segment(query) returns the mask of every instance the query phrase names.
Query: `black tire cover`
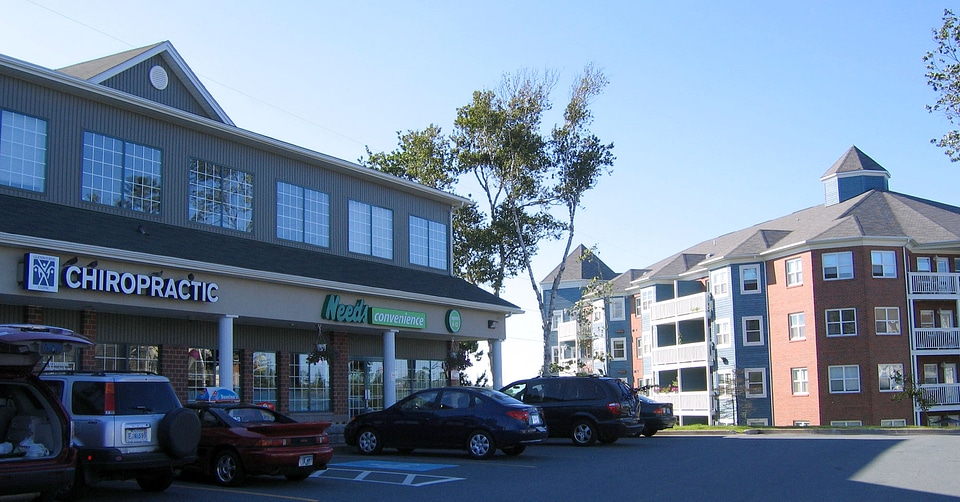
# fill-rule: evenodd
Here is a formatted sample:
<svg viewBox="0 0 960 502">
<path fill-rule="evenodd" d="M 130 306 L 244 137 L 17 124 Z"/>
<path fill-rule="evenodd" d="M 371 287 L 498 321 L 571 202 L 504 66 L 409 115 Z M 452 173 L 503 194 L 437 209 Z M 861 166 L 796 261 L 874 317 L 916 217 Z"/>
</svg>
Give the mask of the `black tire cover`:
<svg viewBox="0 0 960 502">
<path fill-rule="evenodd" d="M 201 425 L 198 416 L 194 411 L 183 408 L 178 408 L 167 413 L 159 423 L 158 432 L 159 443 L 164 452 L 175 458 L 182 458 L 192 454 L 196 449 L 199 442 Z"/>
</svg>

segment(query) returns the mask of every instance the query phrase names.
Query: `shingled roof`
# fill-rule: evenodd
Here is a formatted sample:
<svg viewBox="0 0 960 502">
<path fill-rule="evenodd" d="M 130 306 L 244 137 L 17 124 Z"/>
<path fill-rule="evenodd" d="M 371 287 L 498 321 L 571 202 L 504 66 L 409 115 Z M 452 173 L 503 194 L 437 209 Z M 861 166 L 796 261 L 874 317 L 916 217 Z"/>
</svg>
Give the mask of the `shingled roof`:
<svg viewBox="0 0 960 502">
<path fill-rule="evenodd" d="M 603 280 L 609 280 L 619 275 L 611 269 L 595 254 L 582 244 L 579 244 L 565 259 L 563 263 L 564 269 L 561 281 L 589 280 L 595 278 L 599 278 Z M 561 265 L 557 265 L 541 282 L 541 284 L 551 284 L 559 272 Z"/>
</svg>

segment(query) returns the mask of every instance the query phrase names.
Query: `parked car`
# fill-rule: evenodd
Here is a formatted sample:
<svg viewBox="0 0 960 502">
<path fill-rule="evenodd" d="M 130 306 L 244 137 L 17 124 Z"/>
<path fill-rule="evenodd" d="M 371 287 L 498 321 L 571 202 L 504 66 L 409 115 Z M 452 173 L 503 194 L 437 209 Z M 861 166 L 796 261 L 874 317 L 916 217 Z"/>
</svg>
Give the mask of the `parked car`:
<svg viewBox="0 0 960 502">
<path fill-rule="evenodd" d="M 162 492 L 170 486 L 178 469 L 196 459 L 196 451 L 200 436 L 200 422 L 195 412 L 183 408 L 167 378 L 153 373 L 142 372 L 86 371 L 42 372 L 40 377 L 61 400 L 73 421 L 74 445 L 79 448 L 80 456 L 73 485 L 67 496 L 73 498 L 80 496 L 99 481 L 135 479 L 143 491 Z"/>
<path fill-rule="evenodd" d="M 255 405 L 235 403 L 198 403 L 186 405 L 196 412 L 201 423 L 201 434 L 197 460 L 183 469 L 212 477 L 216 483 L 225 486 L 240 486 L 250 475 L 284 475 L 288 480 L 297 481 L 305 479 L 316 470 L 325 470 L 333 455 L 333 450 L 326 430 L 331 426 L 331 422 L 300 422 L 279 412 Z"/>
<path fill-rule="evenodd" d="M 621 437 L 633 437 L 643 432 L 644 420 L 639 416 L 640 408 L 637 397 L 630 387 L 615 378 L 584 376 L 580 377 L 540 377 L 514 382 L 501 389 L 504 393 L 525 403 L 541 408 L 551 437 L 570 437 L 574 444 L 580 446 L 592 445 L 598 440 L 602 443 L 613 443 Z"/>
<path fill-rule="evenodd" d="M 59 492 L 65 492 L 73 483 L 78 451 L 70 445 L 70 419 L 57 398 L 33 373 L 34 368 L 43 356 L 62 354 L 81 346 L 90 345 L 89 341 L 67 329 L 45 326 L 0 324 L 0 496 L 36 493 L 41 499 L 50 500 Z"/>
<path fill-rule="evenodd" d="M 670 403 L 661 403 L 641 394 L 637 395 L 640 402 L 640 415 L 645 424 L 641 434 L 646 437 L 652 437 L 657 431 L 674 427 L 677 422 L 677 417 L 673 415 L 673 405 Z"/>
<path fill-rule="evenodd" d="M 518 455 L 524 451 L 527 445 L 542 442 L 547 438 L 547 430 L 542 421 L 540 411 L 535 407 L 524 404 L 496 390 L 473 387 L 445 387 L 420 390 L 383 410 L 360 415 L 347 424 L 343 433 L 346 444 L 357 447 L 359 453 L 367 455 L 380 453 L 384 447 L 396 448 L 403 452 L 409 452 L 417 448 L 435 448 L 464 449 L 474 459 L 492 459 L 498 448 L 508 455 Z"/>
</svg>

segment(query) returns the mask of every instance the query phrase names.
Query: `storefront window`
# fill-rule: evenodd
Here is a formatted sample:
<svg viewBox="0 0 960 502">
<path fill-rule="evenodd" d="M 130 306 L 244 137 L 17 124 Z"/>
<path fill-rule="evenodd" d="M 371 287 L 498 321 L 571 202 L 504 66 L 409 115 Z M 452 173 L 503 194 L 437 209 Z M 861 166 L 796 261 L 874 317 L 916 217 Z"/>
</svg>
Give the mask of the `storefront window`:
<svg viewBox="0 0 960 502">
<path fill-rule="evenodd" d="M 158 369 L 159 347 L 154 345 L 148 346 L 104 343 L 96 345 L 94 357 L 95 363 L 95 369 L 110 371 L 141 371 L 157 373 Z"/>
<path fill-rule="evenodd" d="M 253 379 L 252 402 L 256 404 L 269 403 L 275 406 L 277 405 L 277 380 L 276 353 L 266 352 L 253 352 Z"/>
<path fill-rule="evenodd" d="M 383 408 L 383 366 L 382 361 L 373 361 L 351 360 L 350 365 L 349 380 L 349 410 L 350 416 L 355 416 L 368 410 L 378 410 Z"/>
<path fill-rule="evenodd" d="M 314 364 L 307 362 L 308 354 L 294 354 L 291 359 L 290 372 L 290 385 L 289 394 L 290 412 L 308 412 L 331 411 L 330 399 L 329 366 L 328 361 L 322 360 Z"/>
<path fill-rule="evenodd" d="M 240 386 L 240 370 L 239 351 L 234 351 L 233 360 L 233 380 L 232 385 L 223 386 L 219 381 L 219 351 L 212 349 L 195 347 L 188 349 L 188 402 L 195 402 L 198 395 L 202 394 L 206 387 L 224 386 L 233 390 L 242 398 Z"/>
</svg>

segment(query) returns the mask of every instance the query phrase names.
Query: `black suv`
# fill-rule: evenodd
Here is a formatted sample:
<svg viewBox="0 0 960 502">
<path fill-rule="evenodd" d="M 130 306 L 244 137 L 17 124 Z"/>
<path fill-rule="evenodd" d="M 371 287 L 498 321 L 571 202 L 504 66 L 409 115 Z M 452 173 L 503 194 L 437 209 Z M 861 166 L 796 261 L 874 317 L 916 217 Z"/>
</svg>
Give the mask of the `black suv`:
<svg viewBox="0 0 960 502">
<path fill-rule="evenodd" d="M 70 497 L 82 495 L 87 487 L 101 480 L 134 478 L 144 491 L 160 492 L 169 487 L 178 469 L 195 460 L 200 436 L 200 421 L 195 411 L 183 408 L 167 378 L 153 373 L 141 372 L 73 371 L 44 373 L 40 377 L 61 400 L 73 420 L 74 444 L 80 451 L 77 474 Z"/>
<path fill-rule="evenodd" d="M 614 378 L 585 376 L 581 377 L 541 377 L 514 382 L 504 387 L 501 391 L 525 403 L 541 408 L 551 437 L 570 437 L 575 445 L 582 446 L 592 445 L 598 440 L 602 443 L 612 443 L 621 437 L 637 436 L 644 429 L 644 423 L 639 414 L 640 409 L 637 397 L 625 383 Z"/>
</svg>

